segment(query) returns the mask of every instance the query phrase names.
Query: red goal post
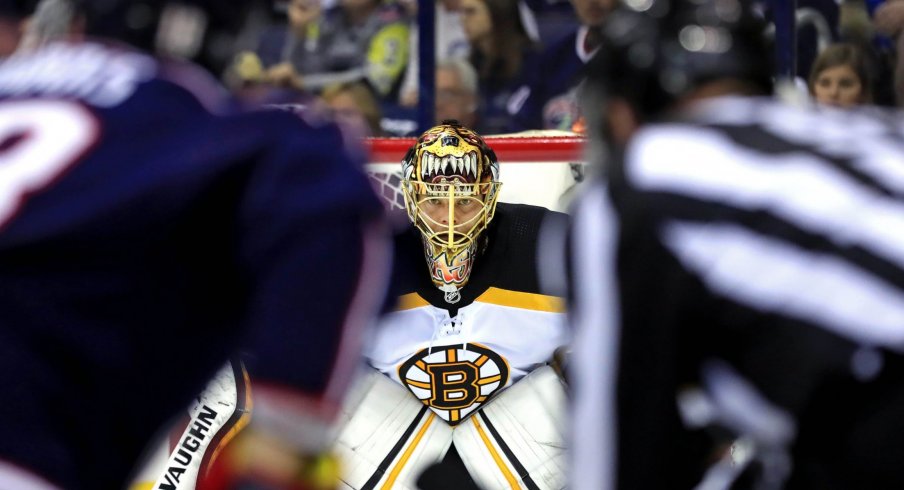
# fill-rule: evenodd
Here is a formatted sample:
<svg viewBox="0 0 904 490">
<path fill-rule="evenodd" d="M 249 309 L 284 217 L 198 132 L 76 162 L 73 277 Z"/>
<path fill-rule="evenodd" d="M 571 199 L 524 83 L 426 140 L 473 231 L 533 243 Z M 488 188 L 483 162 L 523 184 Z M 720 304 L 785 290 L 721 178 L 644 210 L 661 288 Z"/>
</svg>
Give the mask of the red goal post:
<svg viewBox="0 0 904 490">
<path fill-rule="evenodd" d="M 564 197 L 575 184 L 581 180 L 583 173 L 585 139 L 577 134 L 559 131 L 531 131 L 517 134 L 486 136 L 485 141 L 495 152 L 500 163 L 500 179 L 503 183 L 500 200 L 506 202 L 534 204 L 557 210 L 564 210 Z M 402 208 L 403 204 L 400 188 L 401 176 L 401 161 L 410 146 L 415 143 L 415 138 L 368 138 L 365 143 L 370 156 L 367 170 L 374 180 L 379 192 L 393 207 Z"/>
</svg>

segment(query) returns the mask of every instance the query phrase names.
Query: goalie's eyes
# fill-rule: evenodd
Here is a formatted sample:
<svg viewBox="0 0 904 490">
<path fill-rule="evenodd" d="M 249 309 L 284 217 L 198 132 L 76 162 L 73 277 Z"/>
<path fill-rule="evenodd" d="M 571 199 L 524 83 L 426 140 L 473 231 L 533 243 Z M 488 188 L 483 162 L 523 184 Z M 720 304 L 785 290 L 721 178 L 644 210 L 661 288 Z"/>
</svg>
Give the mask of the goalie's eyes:
<svg viewBox="0 0 904 490">
<path fill-rule="evenodd" d="M 478 202 L 477 199 L 471 198 L 464 198 L 460 199 L 456 199 L 455 206 L 462 209 L 468 209 L 472 207 L 477 205 Z"/>
<path fill-rule="evenodd" d="M 455 207 L 459 208 L 464 210 L 469 209 L 477 205 L 479 201 L 474 198 L 460 198 L 455 200 Z M 440 198 L 428 198 L 425 202 L 431 206 L 436 207 L 444 206 L 448 201 L 448 199 Z"/>
</svg>

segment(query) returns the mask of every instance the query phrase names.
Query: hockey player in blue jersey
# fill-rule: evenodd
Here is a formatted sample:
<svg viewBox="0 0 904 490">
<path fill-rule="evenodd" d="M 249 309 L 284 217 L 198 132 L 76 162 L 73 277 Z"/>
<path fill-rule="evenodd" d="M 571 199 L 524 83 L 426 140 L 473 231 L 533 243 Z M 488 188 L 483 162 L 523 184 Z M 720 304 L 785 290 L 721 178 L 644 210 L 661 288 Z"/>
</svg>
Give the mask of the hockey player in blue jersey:
<svg viewBox="0 0 904 490">
<path fill-rule="evenodd" d="M 389 245 L 383 234 L 381 207 L 358 163 L 343 148 L 342 134 L 335 126 L 311 124 L 285 111 L 233 114 L 221 88 L 203 69 L 177 57 L 198 59 L 213 70 L 226 65 L 234 35 L 254 1 L 114 1 L 80 3 L 89 35 L 119 39 L 129 44 L 95 41 L 53 43 L 29 55 L 16 56 L 0 65 L 0 372 L 0 489 L 122 489 L 154 432 L 189 401 L 238 346 L 251 353 L 247 367 L 254 382 L 255 419 L 248 434 L 277 440 L 297 454 L 314 452 L 328 443 L 323 428 L 341 399 L 357 356 L 360 331 L 382 301 Z M 165 56 L 155 58 L 131 47 L 154 47 Z M 215 436 L 199 430 L 196 440 Z M 301 469 L 304 460 L 290 458 Z"/>
</svg>

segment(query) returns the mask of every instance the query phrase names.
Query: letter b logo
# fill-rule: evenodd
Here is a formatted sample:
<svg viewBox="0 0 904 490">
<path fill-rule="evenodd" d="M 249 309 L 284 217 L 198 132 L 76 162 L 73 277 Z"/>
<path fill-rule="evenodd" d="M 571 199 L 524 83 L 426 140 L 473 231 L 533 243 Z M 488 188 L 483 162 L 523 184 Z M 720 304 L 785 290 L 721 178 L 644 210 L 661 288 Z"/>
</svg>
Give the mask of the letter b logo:
<svg viewBox="0 0 904 490">
<path fill-rule="evenodd" d="M 418 400 L 429 406 L 434 412 L 451 425 L 457 424 L 479 409 L 495 391 L 506 386 L 509 379 L 509 370 L 507 361 L 501 356 L 485 346 L 475 343 L 469 343 L 435 347 L 419 351 L 399 366 L 398 371 L 400 380 Z"/>
<path fill-rule="evenodd" d="M 431 379 L 433 395 L 431 405 L 438 408 L 450 410 L 466 408 L 476 401 L 480 392 L 478 383 L 479 373 L 478 367 L 469 362 L 456 362 L 458 363 L 431 364 L 426 367 Z"/>
</svg>

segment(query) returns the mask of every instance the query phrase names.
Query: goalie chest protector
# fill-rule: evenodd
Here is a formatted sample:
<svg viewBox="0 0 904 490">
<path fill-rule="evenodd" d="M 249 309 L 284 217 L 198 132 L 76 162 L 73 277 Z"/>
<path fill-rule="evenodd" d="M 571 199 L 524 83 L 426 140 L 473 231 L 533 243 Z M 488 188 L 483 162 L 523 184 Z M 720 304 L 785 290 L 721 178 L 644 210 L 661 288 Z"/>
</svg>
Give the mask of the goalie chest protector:
<svg viewBox="0 0 904 490">
<path fill-rule="evenodd" d="M 456 425 L 477 410 L 496 393 L 550 360 L 555 349 L 568 342 L 562 298 L 540 294 L 537 276 L 537 237 L 542 220 L 565 220 L 565 215 L 534 206 L 499 203 L 494 220 L 487 231 L 486 248 L 476 259 L 469 282 L 461 291 L 461 300 L 454 304 L 446 303 L 442 292 L 430 281 L 419 233 L 413 228 L 398 238 L 396 245 L 396 269 L 412 271 L 400 280 L 400 295 L 395 309 L 381 320 L 367 351 L 369 362 L 376 368 L 403 386 L 449 424 Z"/>
</svg>

